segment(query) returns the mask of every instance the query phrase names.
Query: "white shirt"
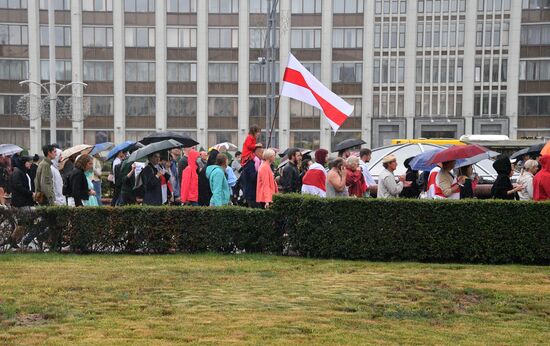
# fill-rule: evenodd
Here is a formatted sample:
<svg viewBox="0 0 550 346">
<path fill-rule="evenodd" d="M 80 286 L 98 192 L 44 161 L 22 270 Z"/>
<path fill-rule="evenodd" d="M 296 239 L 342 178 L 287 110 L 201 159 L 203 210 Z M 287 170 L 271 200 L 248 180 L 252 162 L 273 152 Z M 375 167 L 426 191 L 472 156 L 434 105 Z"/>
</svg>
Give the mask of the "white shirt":
<svg viewBox="0 0 550 346">
<path fill-rule="evenodd" d="M 375 185 L 376 185 L 376 183 L 369 170 L 367 163 L 360 160 L 360 167 L 363 175 L 366 182 L 369 187 Z"/>
<path fill-rule="evenodd" d="M 119 158 L 117 157 L 113 160 L 112 167 L 113 183 L 115 183 L 115 167 L 121 163 L 123 161 Z"/>
<path fill-rule="evenodd" d="M 518 184 L 524 187 L 524 190 L 518 192 L 518 193 L 520 200 L 532 200 L 533 198 L 533 179 L 534 177 L 532 173 L 526 171 L 519 177 L 518 182 Z"/>
</svg>

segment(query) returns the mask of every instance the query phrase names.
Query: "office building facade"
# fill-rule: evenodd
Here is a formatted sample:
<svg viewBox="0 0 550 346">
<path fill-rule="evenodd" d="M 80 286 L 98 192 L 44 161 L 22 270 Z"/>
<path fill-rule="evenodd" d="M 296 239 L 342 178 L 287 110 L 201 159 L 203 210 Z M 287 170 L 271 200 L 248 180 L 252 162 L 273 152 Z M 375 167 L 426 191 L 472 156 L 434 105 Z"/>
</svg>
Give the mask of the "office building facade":
<svg viewBox="0 0 550 346">
<path fill-rule="evenodd" d="M 188 133 L 206 147 L 225 140 L 241 144 L 253 123 L 265 128 L 267 68 L 258 62 L 265 54 L 264 46 L 268 7 L 268 0 L 55 0 L 55 50 L 49 51 L 48 0 L 0 0 L 0 134 L 2 141 L 16 143 L 37 152 L 41 144 L 51 141 L 50 126 L 55 126 L 55 141 L 64 146 L 108 140 L 118 142 L 128 139 L 139 139 L 153 131 L 172 130 Z M 322 82 L 355 106 L 354 112 L 335 136 L 317 109 L 285 97 L 279 100 L 274 146 L 281 147 L 329 148 L 331 144 L 350 137 L 362 138 L 372 147 L 384 145 L 392 138 L 413 137 L 458 137 L 463 134 L 506 134 L 512 138 L 550 136 L 550 2 L 537 0 L 279 0 L 276 44 L 277 74 L 281 76 L 289 54 L 293 54 Z M 55 76 L 58 83 L 83 82 L 88 86 L 77 84 L 62 90 L 58 105 L 71 115 L 51 120 L 41 118 L 40 113 L 48 109 L 39 100 L 46 94 L 36 83 L 20 85 L 20 81 L 48 82 L 50 76 L 49 53 L 55 54 Z M 27 94 L 27 106 L 18 99 Z M 20 116 L 27 109 L 28 117 Z"/>
</svg>

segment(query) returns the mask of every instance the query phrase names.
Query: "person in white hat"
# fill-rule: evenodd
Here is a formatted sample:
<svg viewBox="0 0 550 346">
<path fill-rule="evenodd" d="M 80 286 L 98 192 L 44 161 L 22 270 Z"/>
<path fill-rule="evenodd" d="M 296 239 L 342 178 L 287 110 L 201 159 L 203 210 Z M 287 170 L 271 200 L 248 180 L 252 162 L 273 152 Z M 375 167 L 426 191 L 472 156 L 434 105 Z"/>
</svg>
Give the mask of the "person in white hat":
<svg viewBox="0 0 550 346">
<path fill-rule="evenodd" d="M 399 182 L 397 182 L 394 172 L 397 167 L 397 158 L 393 155 L 389 155 L 383 158 L 382 162 L 385 169 L 380 173 L 378 183 L 378 187 L 377 198 L 397 198 L 402 191 L 404 187 L 409 187 L 412 183 L 405 181 L 405 176 L 401 176 L 398 178 Z"/>
</svg>

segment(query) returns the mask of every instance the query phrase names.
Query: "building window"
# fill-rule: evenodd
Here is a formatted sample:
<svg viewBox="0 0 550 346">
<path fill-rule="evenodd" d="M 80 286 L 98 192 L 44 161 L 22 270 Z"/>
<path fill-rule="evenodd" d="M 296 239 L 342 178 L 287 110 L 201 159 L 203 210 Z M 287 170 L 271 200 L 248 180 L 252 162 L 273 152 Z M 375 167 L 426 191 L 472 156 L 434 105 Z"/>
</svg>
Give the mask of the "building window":
<svg viewBox="0 0 550 346">
<path fill-rule="evenodd" d="M 344 100 L 348 103 L 352 105 L 354 108 L 352 114 L 351 113 L 350 117 L 361 117 L 362 113 L 362 100 L 360 97 L 356 97 L 350 98 L 346 97 Z"/>
<path fill-rule="evenodd" d="M 332 63 L 332 82 L 339 83 L 360 83 L 362 80 L 362 63 Z"/>
<path fill-rule="evenodd" d="M 167 117 L 196 117 L 197 113 L 197 101 L 196 97 L 167 97 Z"/>
<path fill-rule="evenodd" d="M 125 62 L 125 71 L 126 81 L 131 82 L 154 82 L 156 78 L 155 73 L 155 62 Z"/>
<path fill-rule="evenodd" d="M 168 0 L 167 3 L 167 12 L 172 13 L 195 13 L 196 11 L 196 0 Z"/>
<path fill-rule="evenodd" d="M 405 37 L 406 27 L 405 23 L 400 23 L 399 25 L 395 23 L 390 25 L 388 22 L 383 24 L 375 24 L 375 32 L 374 47 L 377 48 L 398 48 L 405 48 Z M 417 37 L 417 42 L 422 40 L 422 37 Z M 418 26 L 422 26 L 421 24 Z"/>
<path fill-rule="evenodd" d="M 55 0 L 54 3 L 54 9 L 57 10 L 70 10 L 70 0 Z M 40 10 L 47 10 L 49 9 L 48 4 L 49 0 L 40 0 L 39 6 Z M 10 1 L 9 1 L 7 2 L 12 2 Z"/>
<path fill-rule="evenodd" d="M 249 13 L 269 13 L 271 9 L 269 8 L 268 7 L 268 0 L 249 0 Z M 276 11 L 278 12 L 279 7 L 278 3 L 277 6 Z"/>
<path fill-rule="evenodd" d="M 235 97 L 209 97 L 208 102 L 208 117 L 236 117 L 238 112 L 238 99 Z"/>
<path fill-rule="evenodd" d="M 208 76 L 209 82 L 238 82 L 238 63 L 209 63 L 209 71 Z"/>
<path fill-rule="evenodd" d="M 113 7 L 112 6 L 113 2 L 112 1 L 114 0 L 93 0 L 95 1 L 87 0 L 82 0 L 82 10 L 84 11 L 105 12 L 111 12 Z"/>
<path fill-rule="evenodd" d="M 125 100 L 126 102 L 126 116 L 155 116 L 155 96 L 148 96 L 142 95 L 144 96 L 126 96 Z"/>
<path fill-rule="evenodd" d="M 374 84 L 385 83 L 404 83 L 405 65 L 405 61 L 403 58 L 395 59 L 396 58 L 389 60 L 385 59 L 379 60 L 374 60 L 373 69 Z"/>
<path fill-rule="evenodd" d="M 440 4 L 440 0 L 419 0 L 417 4 L 417 13 L 426 13 L 428 14 L 434 12 L 445 12 L 449 11 L 454 12 L 465 12 L 466 8 L 466 0 L 442 0 Z M 503 0 L 508 1 L 510 0 Z"/>
<path fill-rule="evenodd" d="M 113 62 L 84 61 L 83 66 L 83 79 L 86 81 L 113 81 Z"/>
<path fill-rule="evenodd" d="M 72 80 L 72 66 L 71 61 L 67 60 L 55 60 L 56 70 L 56 80 L 61 81 L 68 81 Z M 41 75 L 41 80 L 50 80 L 50 75 L 49 60 L 41 60 L 41 65 L 40 69 Z"/>
<path fill-rule="evenodd" d="M 26 80 L 28 77 L 28 60 L 0 60 L 0 80 Z"/>
<path fill-rule="evenodd" d="M 23 95 L 0 95 L 0 115 L 16 115 L 17 113 L 17 104 L 20 99 Z M 2 139 L 5 140 L 5 138 Z"/>
<path fill-rule="evenodd" d="M 0 0 L 0 8 L 7 9 L 26 9 L 27 7 L 27 0 Z"/>
<path fill-rule="evenodd" d="M 321 9 L 322 1 L 320 0 L 292 0 L 291 5 L 292 5 L 291 9 L 291 13 L 296 14 L 304 14 L 321 13 Z"/>
<path fill-rule="evenodd" d="M 379 15 L 382 14 L 406 14 L 407 5 L 406 0 L 376 0 L 375 5 L 375 14 Z"/>
<path fill-rule="evenodd" d="M 26 25 L 12 25 L 2 24 L 0 27 L 0 45 L 28 45 L 28 30 Z"/>
<path fill-rule="evenodd" d="M 124 0 L 124 8 L 126 12 L 154 12 L 155 10 L 155 0 Z"/>
<path fill-rule="evenodd" d="M 114 112 L 114 96 L 85 96 L 83 104 L 84 104 L 84 109 L 83 111 L 85 116 L 113 116 Z"/>
<path fill-rule="evenodd" d="M 82 33 L 83 45 L 85 47 L 113 47 L 113 31 L 112 27 L 83 27 L 83 35 Z"/>
<path fill-rule="evenodd" d="M 291 29 L 291 48 L 301 49 L 321 48 L 321 29 Z"/>
<path fill-rule="evenodd" d="M 483 115 L 499 115 L 503 116 L 506 115 L 506 95 L 502 94 L 500 96 L 496 93 L 492 95 L 488 94 L 474 94 L 474 114 L 478 116 Z M 521 97 L 520 102 L 521 104 Z"/>
<path fill-rule="evenodd" d="M 209 0 L 209 13 L 238 13 L 239 9 L 238 4 L 238 0 Z M 206 0 L 202 0 L 200 1 L 204 1 Z"/>
<path fill-rule="evenodd" d="M 238 48 L 238 29 L 226 28 L 209 28 L 209 33 L 208 42 L 209 48 Z"/>
<path fill-rule="evenodd" d="M 264 83 L 268 81 L 268 65 L 266 64 L 250 63 L 249 81 L 255 83 L 263 82 Z M 275 80 L 279 80 L 280 72 L 279 63 L 275 63 Z"/>
<path fill-rule="evenodd" d="M 521 32 L 521 45 L 550 45 L 550 24 L 545 24 L 543 25 L 523 25 Z"/>
<path fill-rule="evenodd" d="M 248 48 L 259 48 L 263 49 L 267 33 L 267 30 L 262 28 L 251 28 L 249 31 L 249 43 L 250 47 Z M 280 31 L 276 30 L 275 47 L 278 48 L 279 46 L 279 32 Z"/>
<path fill-rule="evenodd" d="M 337 14 L 341 14 L 346 13 L 346 14 L 357 13 L 363 13 L 363 0 L 333 0 L 333 13 Z"/>
<path fill-rule="evenodd" d="M 319 63 L 315 63 L 303 62 L 302 65 L 319 80 L 321 79 L 321 64 Z"/>
<path fill-rule="evenodd" d="M 197 73 L 196 72 L 196 63 L 185 63 L 167 62 L 167 78 L 168 82 L 195 82 Z"/>
<path fill-rule="evenodd" d="M 550 8 L 550 2 L 546 0 L 523 0 L 522 3 L 522 8 L 525 9 L 546 9 Z"/>
<path fill-rule="evenodd" d="M 249 117 L 265 117 L 266 113 L 267 113 L 266 106 L 266 98 L 264 97 L 250 97 L 249 102 Z"/>
<path fill-rule="evenodd" d="M 333 31 L 333 48 L 361 48 L 363 45 L 363 29 L 353 28 L 334 28 Z"/>
<path fill-rule="evenodd" d="M 520 61 L 520 80 L 536 81 L 541 80 L 550 80 L 550 60 L 529 60 L 525 61 Z"/>
<path fill-rule="evenodd" d="M 125 29 L 125 47 L 155 47 L 155 28 L 139 27 L 129 27 Z"/>
<path fill-rule="evenodd" d="M 167 48 L 192 48 L 196 47 L 196 38 L 197 32 L 196 28 L 173 28 L 167 27 Z"/>
<path fill-rule="evenodd" d="M 518 113 L 523 116 L 536 115 L 550 115 L 550 95 L 543 95 L 539 96 L 519 96 L 519 102 Z"/>
<path fill-rule="evenodd" d="M 478 11 L 483 12 L 483 11 L 488 12 L 490 12 L 494 10 L 499 11 L 504 10 L 509 11 L 510 9 L 510 4 L 511 0 L 478 0 Z M 537 0 L 537 2 L 542 1 L 540 2 L 545 2 L 545 0 Z"/>
<path fill-rule="evenodd" d="M 70 26 L 55 26 L 55 41 L 56 46 L 71 46 L 71 30 Z M 49 30 L 48 26 L 40 25 L 40 46 L 49 46 Z"/>
</svg>

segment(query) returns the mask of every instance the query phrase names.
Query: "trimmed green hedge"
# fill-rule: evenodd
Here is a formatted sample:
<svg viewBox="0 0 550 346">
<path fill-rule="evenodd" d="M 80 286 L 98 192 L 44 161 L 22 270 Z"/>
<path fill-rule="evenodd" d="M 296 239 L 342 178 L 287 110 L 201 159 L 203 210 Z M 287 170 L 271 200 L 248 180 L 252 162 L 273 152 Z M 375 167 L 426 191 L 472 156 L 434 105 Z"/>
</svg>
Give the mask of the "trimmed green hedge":
<svg viewBox="0 0 550 346">
<path fill-rule="evenodd" d="M 67 250 L 81 253 L 98 252 L 152 253 L 185 252 L 196 252 L 211 251 L 227 253 L 236 251 L 281 253 L 282 234 L 278 233 L 273 212 L 234 207 L 218 208 L 182 207 L 149 207 L 133 206 L 131 207 L 106 207 L 78 208 L 60 207 L 38 208 L 35 212 L 17 216 L 20 224 L 25 228 L 25 235 L 32 234 L 31 238 L 37 238 L 39 243 L 52 251 Z M 9 232 L 6 228 L 3 233 Z"/>
<path fill-rule="evenodd" d="M 186 207 L 140 207 L 67 208 L 63 207 L 39 208 L 33 212 L 0 210 L 0 250 L 7 249 L 10 237 L 33 239 L 40 245 L 53 251 L 66 250 L 80 253 L 99 252 L 147 253 L 196 252 L 212 251 L 226 253 L 241 251 L 281 254 L 290 253 L 308 257 L 402 261 L 550 264 L 550 203 L 515 202 L 490 200 L 448 201 L 357 199 L 347 198 L 323 199 L 310 196 L 292 195 L 278 195 L 269 211 L 236 207 L 214 208 Z"/>
<path fill-rule="evenodd" d="M 305 256 L 328 258 L 444 262 L 497 263 L 550 263 L 550 203 L 542 203 L 488 200 L 451 201 L 354 199 L 350 198 L 324 199 L 299 195 L 291 196 L 276 196 L 272 211 L 284 218 L 284 223 L 292 249 Z"/>
</svg>

